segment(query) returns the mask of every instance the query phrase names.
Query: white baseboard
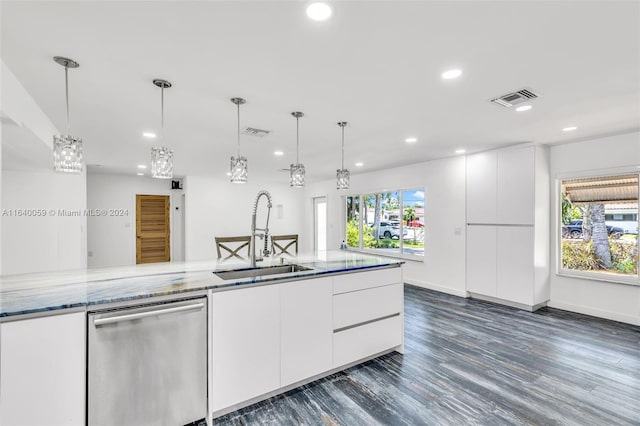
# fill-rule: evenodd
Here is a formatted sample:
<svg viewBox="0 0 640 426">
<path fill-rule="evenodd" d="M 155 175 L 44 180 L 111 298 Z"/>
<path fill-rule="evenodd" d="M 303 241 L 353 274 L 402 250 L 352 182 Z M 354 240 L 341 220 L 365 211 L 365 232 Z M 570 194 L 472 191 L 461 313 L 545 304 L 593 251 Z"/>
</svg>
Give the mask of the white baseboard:
<svg viewBox="0 0 640 426">
<path fill-rule="evenodd" d="M 624 315 L 617 313 L 586 306 L 575 305 L 551 300 L 547 305 L 549 307 L 592 316 L 616 321 L 640 326 L 640 316 L 636 317 L 634 316 Z"/>
<path fill-rule="evenodd" d="M 447 287 L 431 283 L 413 279 L 409 278 L 404 278 L 405 283 L 428 289 L 460 297 L 464 298 L 468 298 L 468 293 L 463 290 L 454 289 Z"/>
</svg>

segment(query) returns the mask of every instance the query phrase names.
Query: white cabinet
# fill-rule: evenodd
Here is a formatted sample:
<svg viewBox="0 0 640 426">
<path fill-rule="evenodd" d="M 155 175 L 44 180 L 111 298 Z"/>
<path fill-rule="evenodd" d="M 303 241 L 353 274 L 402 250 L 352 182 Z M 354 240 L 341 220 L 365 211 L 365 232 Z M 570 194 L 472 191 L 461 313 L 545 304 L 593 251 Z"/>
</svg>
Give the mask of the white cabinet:
<svg viewBox="0 0 640 426">
<path fill-rule="evenodd" d="M 535 170 L 536 147 L 532 146 L 512 147 L 501 150 L 485 152 L 468 156 L 466 162 L 466 176 L 467 224 L 534 224 L 534 210 Z"/>
<path fill-rule="evenodd" d="M 467 208 L 466 289 L 474 296 L 486 296 L 529 309 L 534 309 L 549 299 L 549 266 L 548 257 L 550 212 L 549 207 L 549 169 L 548 148 L 540 146 L 527 146 L 508 148 L 467 156 Z"/>
<path fill-rule="evenodd" d="M 475 224 L 484 223 L 495 223 L 496 219 L 497 181 L 497 155 L 495 151 L 490 151 L 472 155 L 466 156 L 466 188 L 467 222 Z"/>
<path fill-rule="evenodd" d="M 16 426 L 21 425 L 83 425 L 85 421 L 85 312 L 80 312 L 8 322 L 0 324 L 0 424 Z"/>
<path fill-rule="evenodd" d="M 234 405 L 274 390 L 280 388 L 280 285 L 268 285 L 266 286 L 232 290 L 212 294 L 212 307 L 212 406 L 214 411 Z"/>
<path fill-rule="evenodd" d="M 496 211 L 496 224 L 522 224 L 533 225 L 535 208 L 534 201 L 535 176 L 534 171 L 534 146 L 522 148 L 514 148 L 497 151 Z"/>
<path fill-rule="evenodd" d="M 403 294 L 402 275 L 400 267 L 391 269 L 338 276 L 334 277 L 333 314 L 333 367 L 340 367 L 387 350 L 400 347 L 403 342 Z"/>
<path fill-rule="evenodd" d="M 403 289 L 401 268 L 389 268 L 325 277 L 211 293 L 211 334 L 211 415 L 218 416 L 265 397 L 285 390 L 290 386 L 333 371 L 338 368 L 391 349 L 402 350 L 403 336 Z"/>
<path fill-rule="evenodd" d="M 467 227 L 467 254 L 466 258 L 467 276 L 467 291 L 493 297 L 497 297 L 497 278 L 496 227 L 492 225 L 475 225 Z"/>
<path fill-rule="evenodd" d="M 316 279 L 286 283 L 281 285 L 281 386 L 283 387 L 322 373 L 331 369 L 332 359 L 332 279 L 327 277 Z"/>
<path fill-rule="evenodd" d="M 534 296 L 534 229 L 530 227 L 506 227 L 497 227 L 497 271 L 496 278 L 498 298 L 530 306 L 535 305 Z"/>
</svg>

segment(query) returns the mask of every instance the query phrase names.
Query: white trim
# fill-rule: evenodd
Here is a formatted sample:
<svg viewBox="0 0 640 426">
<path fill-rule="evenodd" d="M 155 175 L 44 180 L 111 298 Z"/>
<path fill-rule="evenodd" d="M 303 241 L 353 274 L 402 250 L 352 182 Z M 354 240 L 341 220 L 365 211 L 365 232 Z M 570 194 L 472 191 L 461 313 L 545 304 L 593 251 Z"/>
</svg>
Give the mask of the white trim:
<svg viewBox="0 0 640 426">
<path fill-rule="evenodd" d="M 622 322 L 634 325 L 640 326 L 640 316 L 635 316 L 623 315 L 618 313 L 595 308 L 591 307 L 560 302 L 549 301 L 547 306 L 551 308 L 559 309 L 576 313 Z"/>
<path fill-rule="evenodd" d="M 546 301 L 533 305 L 524 304 L 503 299 L 469 292 L 469 297 L 475 299 L 489 302 L 509 306 L 515 308 L 533 312 L 547 305 L 549 301 Z"/>
<path fill-rule="evenodd" d="M 436 291 L 447 294 L 453 295 L 458 297 L 467 298 L 470 296 L 466 291 L 462 290 L 452 289 L 452 288 L 439 285 L 432 283 L 419 280 L 415 280 L 410 278 L 405 278 L 404 283 L 427 289 Z"/>
<path fill-rule="evenodd" d="M 614 284 L 618 284 L 636 286 L 640 286 L 640 279 L 638 275 L 632 276 L 626 276 L 613 273 L 608 273 L 604 271 L 600 272 L 594 271 L 585 271 L 566 269 L 559 269 L 556 273 L 557 276 L 587 280 L 605 282 Z"/>
</svg>

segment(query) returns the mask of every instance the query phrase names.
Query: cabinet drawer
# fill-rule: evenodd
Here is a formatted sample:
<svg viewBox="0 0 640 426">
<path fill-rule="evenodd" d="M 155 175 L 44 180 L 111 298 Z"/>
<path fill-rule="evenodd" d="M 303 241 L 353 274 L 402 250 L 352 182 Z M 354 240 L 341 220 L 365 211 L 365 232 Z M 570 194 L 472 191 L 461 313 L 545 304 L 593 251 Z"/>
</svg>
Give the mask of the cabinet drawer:
<svg viewBox="0 0 640 426">
<path fill-rule="evenodd" d="M 402 331 L 401 316 L 399 315 L 393 317 L 334 333 L 333 338 L 333 346 L 334 350 L 333 363 L 335 368 L 367 357 L 392 348 L 402 343 Z"/>
<path fill-rule="evenodd" d="M 401 283 L 402 277 L 401 272 L 401 268 L 391 268 L 372 271 L 354 273 L 336 276 L 334 277 L 333 288 L 333 294 L 339 294 L 354 291 L 377 287 L 392 284 Z"/>
<path fill-rule="evenodd" d="M 399 284 L 395 284 L 363 290 L 340 294 L 333 296 L 333 329 L 335 330 L 344 327 L 376 319 L 402 311 L 403 285 Z"/>
</svg>

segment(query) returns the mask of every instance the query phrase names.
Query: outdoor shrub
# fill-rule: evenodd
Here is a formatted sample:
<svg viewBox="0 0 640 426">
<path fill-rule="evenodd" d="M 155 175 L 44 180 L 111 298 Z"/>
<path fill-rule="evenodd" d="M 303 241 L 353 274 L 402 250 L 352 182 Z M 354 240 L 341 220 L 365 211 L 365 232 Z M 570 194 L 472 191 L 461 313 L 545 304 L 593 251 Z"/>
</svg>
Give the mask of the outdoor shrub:
<svg viewBox="0 0 640 426">
<path fill-rule="evenodd" d="M 597 258 L 593 249 L 592 241 L 586 243 L 582 241 L 563 240 L 562 245 L 562 264 L 563 268 L 577 270 L 598 270 L 605 269 Z M 637 274 L 637 263 L 634 257 L 634 244 L 610 238 L 609 241 L 612 264 L 612 268 L 609 270 L 627 274 Z"/>
<path fill-rule="evenodd" d="M 378 245 L 378 248 L 399 248 L 399 244 L 395 241 L 391 239 L 383 239 L 382 241 L 381 239 Z"/>
<path fill-rule="evenodd" d="M 562 264 L 563 268 L 577 270 L 595 270 L 600 269 L 600 263 L 594 253 L 591 242 L 587 243 L 580 241 L 576 241 L 562 240 Z"/>
</svg>

